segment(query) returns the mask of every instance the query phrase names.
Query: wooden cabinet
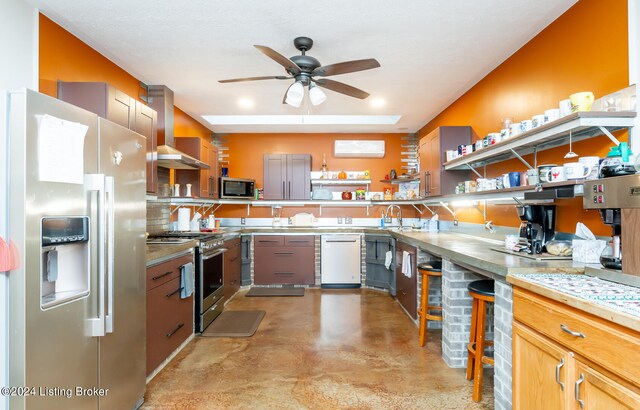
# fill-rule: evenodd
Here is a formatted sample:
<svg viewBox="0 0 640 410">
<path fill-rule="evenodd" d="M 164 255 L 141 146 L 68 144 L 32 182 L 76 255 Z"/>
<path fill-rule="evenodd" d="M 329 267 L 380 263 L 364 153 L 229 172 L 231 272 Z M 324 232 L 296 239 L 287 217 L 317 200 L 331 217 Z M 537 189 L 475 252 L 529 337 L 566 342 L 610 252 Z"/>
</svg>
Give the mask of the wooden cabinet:
<svg viewBox="0 0 640 410">
<path fill-rule="evenodd" d="M 365 246 L 366 252 L 365 256 L 366 270 L 366 285 L 377 287 L 389 290 L 391 295 L 396 296 L 395 271 L 395 257 L 394 259 L 395 248 L 394 239 L 389 236 L 379 235 L 365 235 Z M 389 270 L 385 266 L 385 261 L 387 252 L 392 252 L 392 262 Z"/>
<path fill-rule="evenodd" d="M 420 194 L 424 197 L 429 196 L 451 194 L 455 193 L 455 186 L 459 183 L 471 178 L 470 171 L 446 171 L 443 166 L 446 161 L 446 150 L 457 150 L 459 145 L 471 145 L 472 131 L 470 126 L 444 126 L 436 129 L 427 135 L 420 139 L 418 152 L 419 156 L 420 170 Z"/>
<path fill-rule="evenodd" d="M 254 281 L 256 285 L 287 284 L 312 285 L 315 283 L 315 239 L 313 235 L 293 235 L 289 236 L 279 235 L 269 236 L 263 235 L 254 237 Z"/>
<path fill-rule="evenodd" d="M 396 244 L 395 258 L 396 262 L 395 267 L 396 289 L 396 296 L 399 302 L 405 309 L 411 318 L 417 319 L 417 269 L 416 265 L 417 257 L 417 252 L 416 248 L 398 240 Z M 402 272 L 403 251 L 408 252 L 411 256 L 411 277 L 407 277 Z"/>
<path fill-rule="evenodd" d="M 636 356 L 640 346 L 640 334 L 607 321 L 535 294 L 516 288 L 514 292 L 513 357 L 513 407 L 532 409 L 640 409 L 640 368 L 628 359 Z"/>
<path fill-rule="evenodd" d="M 299 200 L 310 199 L 311 183 L 310 173 L 311 173 L 311 154 L 265 154 L 263 162 L 264 171 L 263 175 L 264 179 L 264 199 L 294 199 Z"/>
<path fill-rule="evenodd" d="M 57 87 L 57 98 L 92 112 L 103 118 L 139 133 L 147 138 L 147 148 L 146 152 L 147 158 L 147 193 L 156 194 L 158 186 L 157 167 L 157 112 L 134 98 L 129 96 L 107 83 L 101 82 L 67 82 L 59 81 Z"/>
<path fill-rule="evenodd" d="M 146 164 L 147 192 L 156 194 L 158 190 L 157 159 L 157 115 L 156 111 L 136 100 L 135 111 L 135 120 L 134 131 L 146 137 L 147 147 L 146 153 L 147 157 Z"/>
<path fill-rule="evenodd" d="M 211 169 L 205 170 L 175 170 L 175 181 L 183 186 L 187 184 L 192 184 L 192 196 L 203 198 L 218 198 L 218 155 L 217 148 L 211 143 L 199 137 L 175 137 L 175 148 L 209 165 Z"/>
<path fill-rule="evenodd" d="M 182 288 L 180 270 L 182 266 L 193 261 L 193 255 L 189 254 L 147 268 L 147 320 L 147 375 L 151 374 L 161 363 L 193 333 L 194 316 L 193 303 L 193 295 L 184 299 L 180 298 Z"/>
<path fill-rule="evenodd" d="M 241 238 L 234 238 L 224 242 L 224 246 L 227 250 L 224 255 L 224 265 L 223 276 L 224 296 L 225 300 L 227 301 L 239 290 L 241 283 Z"/>
</svg>

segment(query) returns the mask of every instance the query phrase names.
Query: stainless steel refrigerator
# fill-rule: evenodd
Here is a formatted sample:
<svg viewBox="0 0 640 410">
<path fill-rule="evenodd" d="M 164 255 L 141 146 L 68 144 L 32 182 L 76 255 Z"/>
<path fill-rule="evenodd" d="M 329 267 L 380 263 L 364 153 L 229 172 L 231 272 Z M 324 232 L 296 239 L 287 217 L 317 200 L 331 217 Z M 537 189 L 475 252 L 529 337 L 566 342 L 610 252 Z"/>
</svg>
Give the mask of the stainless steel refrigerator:
<svg viewBox="0 0 640 410">
<path fill-rule="evenodd" d="M 129 409 L 141 406 L 145 389 L 146 334 L 145 265 L 146 186 L 145 179 L 145 137 L 72 105 L 30 90 L 7 93 L 6 117 L 9 130 L 0 142 L 0 151 L 4 150 L 8 183 L 0 185 L 0 198 L 5 198 L 8 217 L 2 230 L 17 249 L 17 267 L 9 272 L 9 382 L 15 395 L 10 398 L 10 409 Z"/>
</svg>

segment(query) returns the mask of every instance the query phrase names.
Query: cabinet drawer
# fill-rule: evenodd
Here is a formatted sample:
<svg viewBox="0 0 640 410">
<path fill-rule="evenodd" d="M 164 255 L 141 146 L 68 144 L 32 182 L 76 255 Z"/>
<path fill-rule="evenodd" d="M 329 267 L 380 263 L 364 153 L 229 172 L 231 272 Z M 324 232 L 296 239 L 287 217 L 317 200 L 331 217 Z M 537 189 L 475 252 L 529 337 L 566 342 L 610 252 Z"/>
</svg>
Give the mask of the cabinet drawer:
<svg viewBox="0 0 640 410">
<path fill-rule="evenodd" d="M 254 245 L 257 249 L 257 247 L 265 247 L 284 246 L 284 236 L 275 236 L 263 235 L 259 235 L 254 237 Z"/>
<path fill-rule="evenodd" d="M 290 247 L 315 247 L 315 239 L 313 235 L 309 235 L 305 236 L 284 236 L 284 245 Z"/>
<path fill-rule="evenodd" d="M 568 348 L 595 363 L 629 380 L 640 380 L 640 368 L 629 358 L 640 350 L 640 334 L 630 329 L 624 328 L 607 321 L 549 299 L 515 288 L 513 307 L 514 319 L 557 341 Z M 572 336 L 569 331 L 578 333 Z"/>
<path fill-rule="evenodd" d="M 255 284 L 263 285 L 272 284 L 314 284 L 315 280 L 315 248 L 309 247 L 302 247 L 294 248 L 281 247 L 277 248 L 255 248 Z"/>
<path fill-rule="evenodd" d="M 147 375 L 160 365 L 192 332 L 194 320 L 193 311 L 193 296 L 186 299 L 180 299 L 180 279 L 176 278 L 147 292 Z"/>
<path fill-rule="evenodd" d="M 147 268 L 147 272 L 146 287 L 147 291 L 152 289 L 169 281 L 179 277 L 180 275 L 180 267 L 188 263 L 193 261 L 193 254 L 183 256 Z"/>
<path fill-rule="evenodd" d="M 233 238 L 235 239 L 231 239 L 224 241 L 224 247 L 228 249 L 230 249 L 241 246 L 241 242 L 240 238 Z"/>
</svg>

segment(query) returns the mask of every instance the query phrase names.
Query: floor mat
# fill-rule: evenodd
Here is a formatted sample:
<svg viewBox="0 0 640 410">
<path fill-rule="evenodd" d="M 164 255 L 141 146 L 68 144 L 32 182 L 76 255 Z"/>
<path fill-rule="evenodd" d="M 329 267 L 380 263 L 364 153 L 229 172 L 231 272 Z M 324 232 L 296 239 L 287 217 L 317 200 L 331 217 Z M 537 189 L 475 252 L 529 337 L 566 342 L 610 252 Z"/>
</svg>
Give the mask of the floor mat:
<svg viewBox="0 0 640 410">
<path fill-rule="evenodd" d="M 305 288 L 298 287 L 294 288 L 287 288 L 265 287 L 254 287 L 249 290 L 249 292 L 244 296 L 249 297 L 260 297 L 283 296 L 304 296 Z"/>
<path fill-rule="evenodd" d="M 262 310 L 256 311 L 223 311 L 215 321 L 202 332 L 201 336 L 222 337 L 248 337 L 253 335 L 256 331 L 266 312 Z"/>
</svg>

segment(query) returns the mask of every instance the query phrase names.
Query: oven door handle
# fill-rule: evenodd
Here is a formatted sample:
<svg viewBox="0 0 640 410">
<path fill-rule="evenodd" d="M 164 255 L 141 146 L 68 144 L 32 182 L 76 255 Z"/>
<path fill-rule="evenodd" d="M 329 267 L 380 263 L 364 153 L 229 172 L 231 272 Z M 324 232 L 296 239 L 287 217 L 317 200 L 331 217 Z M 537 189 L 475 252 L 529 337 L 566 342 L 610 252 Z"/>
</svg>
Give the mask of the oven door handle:
<svg viewBox="0 0 640 410">
<path fill-rule="evenodd" d="M 210 254 L 207 254 L 202 256 L 202 261 L 207 260 L 220 255 L 227 251 L 228 249 L 225 248 L 221 248 Z"/>
</svg>

